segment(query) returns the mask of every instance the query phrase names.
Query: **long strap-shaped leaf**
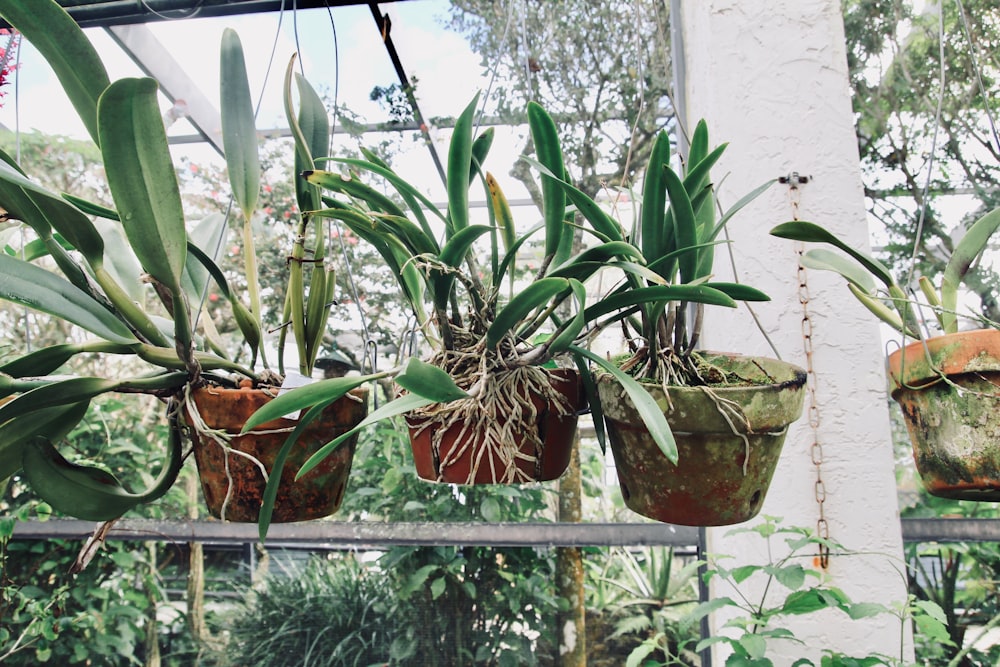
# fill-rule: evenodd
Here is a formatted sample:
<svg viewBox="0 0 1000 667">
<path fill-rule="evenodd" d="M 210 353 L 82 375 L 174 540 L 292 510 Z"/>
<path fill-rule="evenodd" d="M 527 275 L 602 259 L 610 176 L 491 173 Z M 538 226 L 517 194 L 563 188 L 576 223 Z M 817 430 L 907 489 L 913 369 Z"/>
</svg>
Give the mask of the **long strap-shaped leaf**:
<svg viewBox="0 0 1000 667">
<path fill-rule="evenodd" d="M 574 346 L 570 350 L 575 354 L 584 357 L 610 374 L 619 382 L 626 394 L 631 400 L 650 434 L 667 459 L 676 464 L 678 460 L 678 452 L 675 439 L 663 411 L 652 396 L 634 379 L 622 371 L 613 363 L 585 349 Z"/>
<path fill-rule="evenodd" d="M 697 223 L 691 200 L 678 175 L 667 166 L 663 166 L 663 173 L 664 180 L 670 203 L 674 226 L 674 241 L 678 249 L 682 249 L 692 247 L 698 244 Z M 691 283 L 702 277 L 698 273 L 698 253 L 685 253 L 678 258 L 681 283 Z"/>
<path fill-rule="evenodd" d="M 253 106 L 242 45 L 238 33 L 230 28 L 225 28 L 222 38 L 220 57 L 220 99 L 223 142 L 229 179 L 234 198 L 246 219 L 250 219 L 256 207 L 261 183 L 258 145 Z"/>
<path fill-rule="evenodd" d="M 42 239 L 54 229 L 76 248 L 92 266 L 100 266 L 103 262 L 104 246 L 102 238 L 90 219 L 80 210 L 61 197 L 44 189 L 8 163 L 0 161 L 0 204 L 10 217 L 21 220 L 30 225 Z"/>
<path fill-rule="evenodd" d="M 186 360 L 191 340 L 190 321 L 181 285 L 186 259 L 187 241 L 183 211 L 176 174 L 172 162 L 158 104 L 156 81 L 148 78 L 126 78 L 115 82 L 102 94 L 98 106 L 98 118 L 105 169 L 116 207 L 130 244 L 144 269 L 173 294 L 175 337 L 179 355 Z"/>
<path fill-rule="evenodd" d="M 0 15 L 18 30 L 47 60 L 95 143 L 99 143 L 97 108 L 99 96 L 109 83 L 109 77 L 99 56 L 83 32 L 65 10 L 53 0 L 0 0 Z"/>
<path fill-rule="evenodd" d="M 0 425 L 0 483 L 21 468 L 23 451 L 27 442 L 37 437 L 44 437 L 55 441 L 62 440 L 82 420 L 89 406 L 89 400 L 74 404 L 48 408 L 20 418 L 9 420 Z"/>
<path fill-rule="evenodd" d="M 895 280 L 886 266 L 877 260 L 855 249 L 815 223 L 804 221 L 790 221 L 779 225 L 770 230 L 770 234 L 782 238 L 806 242 L 825 243 L 836 247 L 851 256 L 857 261 L 877 279 L 888 287 L 895 285 Z"/>
<path fill-rule="evenodd" d="M 566 227 L 565 223 L 566 195 L 556 180 L 565 178 L 566 172 L 556 127 L 552 118 L 541 106 L 534 102 L 528 102 L 527 109 L 529 127 L 538 160 L 553 176 L 542 175 L 541 180 L 544 219 L 546 227 L 545 246 L 545 257 L 554 257 L 558 254 L 562 245 L 562 238 Z"/>
<path fill-rule="evenodd" d="M 968 230 L 956 246 L 943 274 L 941 286 L 941 302 L 943 310 L 941 318 L 942 328 L 946 333 L 957 331 L 957 317 L 955 313 L 958 305 L 958 289 L 972 264 L 985 249 L 992 236 L 1000 226 L 1000 208 L 996 208 L 977 220 Z"/>
<path fill-rule="evenodd" d="M 469 226 L 469 197 L 470 175 L 472 168 L 473 122 L 479 96 L 477 94 L 456 120 L 449 148 L 447 174 L 447 185 L 449 229 L 446 238 L 464 229 Z"/>
<path fill-rule="evenodd" d="M 499 311 L 487 331 L 486 342 L 489 348 L 495 348 L 503 337 L 521 325 L 526 317 L 533 311 L 544 306 L 552 299 L 563 293 L 569 294 L 571 289 L 571 282 L 564 278 L 543 278 L 533 282 L 526 288 L 515 296 L 503 309 Z"/>
<path fill-rule="evenodd" d="M 124 344 L 136 343 L 137 339 L 125 325 L 108 310 L 88 295 L 64 279 L 45 269 L 0 253 L 0 298 L 24 305 L 71 322 L 108 341 Z"/>
<path fill-rule="evenodd" d="M 667 239 L 672 235 L 668 233 L 666 213 L 667 194 L 665 178 L 665 171 L 669 168 L 670 150 L 670 140 L 666 132 L 661 132 L 655 139 L 644 177 L 642 200 L 640 215 L 640 241 L 644 256 L 653 260 L 657 259 L 670 251 L 666 247 Z M 671 276 L 664 275 L 668 280 Z"/>
<path fill-rule="evenodd" d="M 24 449 L 22 462 L 25 474 L 32 489 L 55 509 L 78 518 L 93 521 L 107 521 L 118 517 L 141 503 L 151 502 L 159 498 L 172 486 L 178 475 L 183 461 L 181 440 L 177 428 L 172 428 L 168 456 L 160 475 L 147 491 L 140 493 L 131 493 L 124 489 L 114 476 L 99 468 L 74 464 L 66 460 L 55 448 L 47 438 L 38 438 L 30 442 Z"/>
</svg>

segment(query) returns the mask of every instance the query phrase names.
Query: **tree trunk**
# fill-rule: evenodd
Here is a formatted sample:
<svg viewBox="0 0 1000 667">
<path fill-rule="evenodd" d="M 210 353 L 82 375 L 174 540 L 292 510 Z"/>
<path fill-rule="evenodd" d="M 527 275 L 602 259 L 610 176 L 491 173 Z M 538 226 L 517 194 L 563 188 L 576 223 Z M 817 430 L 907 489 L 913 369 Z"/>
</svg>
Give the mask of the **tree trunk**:
<svg viewBox="0 0 1000 667">
<path fill-rule="evenodd" d="M 197 646 L 203 646 L 209 638 L 207 633 L 204 603 L 205 581 L 203 545 L 199 542 L 189 542 L 189 568 L 186 591 L 187 611 L 187 616 L 192 638 Z M 198 485 L 197 475 L 189 475 L 185 476 L 186 488 L 188 495 L 188 518 L 197 519 Z"/>
<path fill-rule="evenodd" d="M 145 652 L 146 656 L 145 667 L 161 667 L 161 657 L 159 643 L 157 615 L 157 600 L 158 592 L 153 584 L 157 567 L 157 558 L 156 543 L 150 542 L 146 544 L 149 558 L 149 570 L 146 588 L 149 604 L 146 611 L 146 623 Z"/>
<path fill-rule="evenodd" d="M 586 667 L 586 638 L 582 550 L 576 547 L 559 547 L 556 551 L 556 595 L 568 601 L 568 608 L 557 615 L 558 656 L 556 663 L 557 667 Z M 580 522 L 582 514 L 582 491 L 579 447 L 581 438 L 577 435 L 570 464 L 559 483 L 559 497 L 558 518 L 560 522 Z"/>
</svg>

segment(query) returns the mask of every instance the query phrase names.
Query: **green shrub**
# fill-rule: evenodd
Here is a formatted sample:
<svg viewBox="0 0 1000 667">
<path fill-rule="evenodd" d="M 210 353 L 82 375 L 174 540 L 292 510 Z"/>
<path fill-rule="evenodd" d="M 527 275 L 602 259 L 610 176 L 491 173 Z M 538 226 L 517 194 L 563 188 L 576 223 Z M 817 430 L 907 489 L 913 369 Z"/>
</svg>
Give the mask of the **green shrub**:
<svg viewBox="0 0 1000 667">
<path fill-rule="evenodd" d="M 393 620 L 387 614 L 389 592 L 378 576 L 348 555 L 332 560 L 314 557 L 302 569 L 272 572 L 259 590 L 251 591 L 233 617 L 229 646 L 229 660 L 236 665 L 253 665 L 257 667 L 275 667 L 309 665 L 313 667 L 361 667 L 387 663 L 393 630 Z"/>
</svg>

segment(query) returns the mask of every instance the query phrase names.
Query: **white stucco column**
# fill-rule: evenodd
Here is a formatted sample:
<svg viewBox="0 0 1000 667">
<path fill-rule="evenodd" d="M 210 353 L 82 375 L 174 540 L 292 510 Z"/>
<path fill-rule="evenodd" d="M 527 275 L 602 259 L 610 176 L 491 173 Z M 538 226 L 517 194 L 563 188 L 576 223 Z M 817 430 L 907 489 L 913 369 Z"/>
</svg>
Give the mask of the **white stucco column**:
<svg viewBox="0 0 1000 667">
<path fill-rule="evenodd" d="M 868 233 L 853 118 L 839 0 L 700 0 L 680 3 L 685 71 L 684 96 L 688 123 L 706 118 L 714 145 L 727 140 L 731 144 L 714 174 L 724 208 L 768 178 L 797 172 L 812 179 L 800 188 L 799 217 L 820 223 L 860 248 L 868 248 Z M 825 513 L 831 538 L 860 555 L 832 558 L 827 574 L 831 584 L 842 589 L 852 600 L 889 604 L 906 600 L 901 538 L 886 398 L 883 351 L 877 322 L 850 296 L 843 281 L 824 271 L 808 273 L 819 422 L 818 440 L 822 447 L 821 475 L 826 489 Z M 778 185 L 768 191 L 729 225 L 739 280 L 768 292 L 773 301 L 754 307 L 783 359 L 806 367 L 794 243 L 768 236 L 770 227 L 793 218 L 788 186 Z M 824 647 L 857 656 L 878 652 L 899 657 L 901 622 L 886 615 L 854 622 L 842 613 L 822 613 L 782 619 L 806 645 L 775 644 L 772 651 L 778 666 L 805 656 L 817 661 Z M 781 461 L 761 513 L 781 517 L 785 526 L 815 527 L 819 516 L 812 453 L 813 433 L 805 416 L 789 432 Z M 706 322 L 705 348 L 774 356 L 745 310 L 730 313 L 715 307 Z M 766 562 L 760 537 L 743 535 L 727 536 L 728 528 L 709 529 L 707 551 L 735 556 L 727 565 Z M 719 247 L 716 264 L 718 280 L 731 278 L 726 248 Z M 725 619 L 713 618 L 714 630 Z M 712 595 L 730 594 L 717 588 Z M 720 654 L 712 664 L 725 662 Z"/>
</svg>

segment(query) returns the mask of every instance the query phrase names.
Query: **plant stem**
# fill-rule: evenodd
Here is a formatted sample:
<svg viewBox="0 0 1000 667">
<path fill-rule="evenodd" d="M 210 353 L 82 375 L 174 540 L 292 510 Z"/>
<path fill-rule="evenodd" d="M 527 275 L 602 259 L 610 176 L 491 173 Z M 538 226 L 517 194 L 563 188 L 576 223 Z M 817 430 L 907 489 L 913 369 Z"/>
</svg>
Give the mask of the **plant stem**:
<svg viewBox="0 0 1000 667">
<path fill-rule="evenodd" d="M 162 347 L 170 347 L 172 344 L 147 315 L 124 291 L 118 283 L 114 280 L 103 266 L 92 266 L 95 279 L 115 308 L 143 339 L 152 344 Z"/>
<path fill-rule="evenodd" d="M 251 313 L 258 325 L 262 327 L 259 280 L 258 279 L 258 267 L 252 228 L 250 217 L 245 215 L 242 228 L 245 271 L 248 293 L 250 302 L 249 307 Z M 268 366 L 265 355 L 265 348 L 263 335 L 259 345 L 259 351 L 261 362 L 266 369 Z"/>
</svg>

